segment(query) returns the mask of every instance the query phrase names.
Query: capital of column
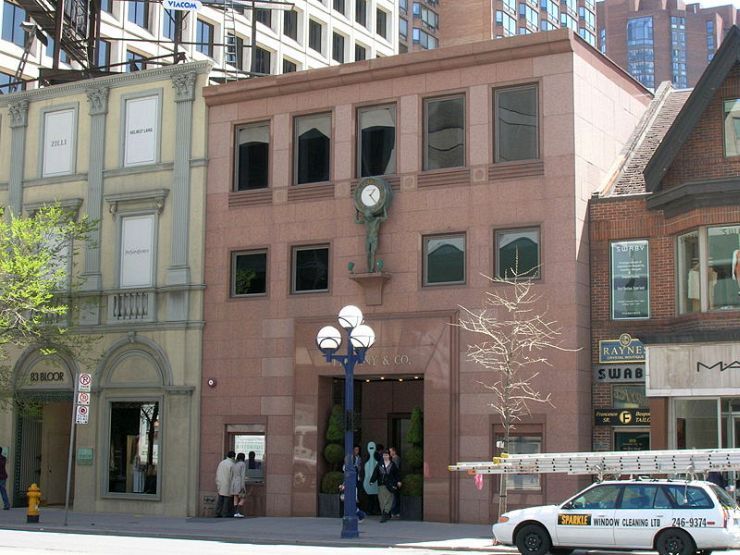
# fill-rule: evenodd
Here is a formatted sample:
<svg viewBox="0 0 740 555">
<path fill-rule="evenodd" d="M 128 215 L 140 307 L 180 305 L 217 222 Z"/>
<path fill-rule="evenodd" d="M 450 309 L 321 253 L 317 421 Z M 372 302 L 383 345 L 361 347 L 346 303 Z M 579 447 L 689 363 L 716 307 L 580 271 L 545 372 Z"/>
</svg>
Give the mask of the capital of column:
<svg viewBox="0 0 740 555">
<path fill-rule="evenodd" d="M 89 111 L 89 115 L 95 115 L 106 114 L 108 110 L 108 101 L 109 87 L 97 87 L 99 88 L 86 89 L 87 99 L 90 106 Z"/>
<path fill-rule="evenodd" d="M 9 103 L 10 124 L 10 128 L 27 127 L 27 118 L 29 101 L 24 99 L 10 104 Z"/>
<path fill-rule="evenodd" d="M 194 86 L 197 76 L 197 72 L 190 72 L 178 73 L 171 76 L 171 78 L 175 92 L 175 101 L 178 102 L 190 101 L 194 100 Z"/>
</svg>

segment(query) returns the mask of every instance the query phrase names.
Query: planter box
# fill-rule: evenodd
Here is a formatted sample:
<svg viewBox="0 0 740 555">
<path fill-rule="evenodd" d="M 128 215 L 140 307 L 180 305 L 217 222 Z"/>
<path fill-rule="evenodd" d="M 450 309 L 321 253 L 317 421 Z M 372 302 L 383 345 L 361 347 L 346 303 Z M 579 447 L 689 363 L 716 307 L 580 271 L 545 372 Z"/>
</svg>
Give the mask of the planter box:
<svg viewBox="0 0 740 555">
<path fill-rule="evenodd" d="M 412 496 L 405 496 L 403 494 L 400 498 L 400 504 L 401 520 L 415 520 L 419 521 L 423 519 L 423 498 L 420 496 L 416 497 Z"/>
<path fill-rule="evenodd" d="M 341 517 L 340 506 L 340 494 L 329 494 L 319 493 L 318 506 L 318 516 L 321 517 L 337 518 Z"/>
</svg>

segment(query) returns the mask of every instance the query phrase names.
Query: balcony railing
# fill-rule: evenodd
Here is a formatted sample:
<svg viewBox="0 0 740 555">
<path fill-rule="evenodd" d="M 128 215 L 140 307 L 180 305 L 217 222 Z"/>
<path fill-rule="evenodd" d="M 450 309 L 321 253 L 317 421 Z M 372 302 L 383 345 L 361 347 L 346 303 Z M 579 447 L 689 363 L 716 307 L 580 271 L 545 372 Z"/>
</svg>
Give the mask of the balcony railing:
<svg viewBox="0 0 740 555">
<path fill-rule="evenodd" d="M 145 290 L 139 289 L 134 290 L 119 290 L 108 293 L 108 323 L 152 322 L 156 316 L 156 298 L 155 291 L 149 289 Z"/>
</svg>

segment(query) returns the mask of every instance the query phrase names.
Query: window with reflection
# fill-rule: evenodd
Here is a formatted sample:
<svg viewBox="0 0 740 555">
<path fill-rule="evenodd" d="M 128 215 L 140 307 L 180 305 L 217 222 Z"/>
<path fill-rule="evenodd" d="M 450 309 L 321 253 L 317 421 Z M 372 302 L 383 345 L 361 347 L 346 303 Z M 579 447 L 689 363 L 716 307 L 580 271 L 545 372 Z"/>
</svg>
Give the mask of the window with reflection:
<svg viewBox="0 0 740 555">
<path fill-rule="evenodd" d="M 389 175 L 396 173 L 396 105 L 391 105 L 362 108 L 358 109 L 358 168 L 360 177 Z"/>
<path fill-rule="evenodd" d="M 503 450 L 506 452 L 517 455 L 530 454 L 537 454 L 542 452 L 542 435 L 526 435 L 512 434 L 509 439 L 508 447 Z M 507 491 L 517 490 L 532 491 L 537 491 L 541 489 L 540 480 L 540 475 L 536 474 L 512 474 L 507 476 L 506 485 Z M 496 444 L 503 444 L 504 436 L 496 434 Z"/>
<path fill-rule="evenodd" d="M 310 246 L 308 247 L 295 247 L 293 250 L 293 270 L 292 289 L 293 293 L 318 292 L 329 291 L 329 246 Z"/>
<path fill-rule="evenodd" d="M 740 156 L 740 99 L 724 100 L 724 126 L 725 156 Z"/>
<path fill-rule="evenodd" d="M 262 424 L 229 424 L 226 429 L 230 447 L 234 451 L 238 454 L 242 452 L 245 456 L 246 468 L 246 483 L 259 483 L 264 482 L 266 466 L 266 427 Z"/>
<path fill-rule="evenodd" d="M 232 253 L 232 296 L 239 296 L 262 295 L 266 294 L 267 250 L 261 250 Z"/>
<path fill-rule="evenodd" d="M 108 469 L 108 493 L 116 493 L 154 495 L 158 493 L 158 477 L 160 434 L 160 403 L 155 401 L 111 402 L 110 407 L 110 435 Z"/>
<path fill-rule="evenodd" d="M 240 191 L 268 187 L 269 163 L 269 145 L 270 127 L 268 122 L 261 122 L 237 128 L 236 133 L 236 177 L 235 190 Z"/>
<path fill-rule="evenodd" d="M 332 117 L 330 113 L 296 117 L 294 121 L 294 144 L 295 184 L 301 184 L 328 181 L 330 177 L 330 161 Z"/>
<path fill-rule="evenodd" d="M 465 165 L 465 100 L 463 95 L 453 97 L 424 100 L 424 121 L 425 125 L 424 146 L 424 170 L 429 170 L 454 167 L 460 167 Z"/>
<path fill-rule="evenodd" d="M 540 278 L 540 233 L 539 228 L 523 228 L 525 229 L 499 230 L 495 231 L 496 259 L 496 277 L 507 279 L 524 278 Z"/>
<path fill-rule="evenodd" d="M 424 238 L 424 255 L 423 282 L 424 286 L 455 284 L 465 283 L 465 234 L 460 234 L 450 235 L 429 236 Z"/>
<path fill-rule="evenodd" d="M 538 144 L 538 105 L 537 86 L 527 86 L 496 90 L 494 103 L 495 115 L 495 162 L 538 159 L 539 155 Z"/>
</svg>

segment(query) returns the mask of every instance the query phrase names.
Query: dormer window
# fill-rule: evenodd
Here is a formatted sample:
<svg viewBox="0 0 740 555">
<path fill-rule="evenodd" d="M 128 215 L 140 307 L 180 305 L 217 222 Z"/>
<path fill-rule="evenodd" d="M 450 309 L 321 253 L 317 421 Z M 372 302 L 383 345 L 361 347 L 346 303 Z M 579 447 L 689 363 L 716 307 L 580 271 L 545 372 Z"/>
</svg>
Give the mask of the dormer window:
<svg viewBox="0 0 740 555">
<path fill-rule="evenodd" d="M 740 99 L 724 100 L 724 128 L 725 156 L 740 156 Z"/>
</svg>

